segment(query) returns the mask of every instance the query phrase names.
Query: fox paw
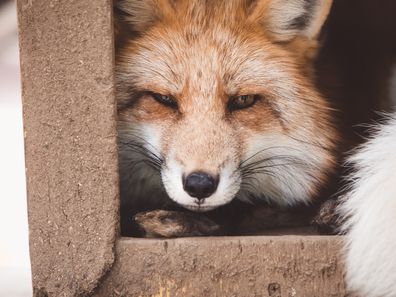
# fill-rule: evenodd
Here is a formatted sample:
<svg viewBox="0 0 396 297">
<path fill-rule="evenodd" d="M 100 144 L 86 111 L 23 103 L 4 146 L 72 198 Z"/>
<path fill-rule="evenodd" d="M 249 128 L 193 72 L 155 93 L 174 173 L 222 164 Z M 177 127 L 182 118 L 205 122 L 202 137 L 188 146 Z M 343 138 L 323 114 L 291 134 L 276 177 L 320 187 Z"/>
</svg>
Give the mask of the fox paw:
<svg viewBox="0 0 396 297">
<path fill-rule="evenodd" d="M 199 214 L 176 211 L 156 210 L 136 214 L 133 219 L 139 230 L 142 231 L 144 237 L 148 237 L 152 238 L 159 237 L 168 238 L 181 237 L 220 235 L 220 226 L 211 220 Z"/>
</svg>

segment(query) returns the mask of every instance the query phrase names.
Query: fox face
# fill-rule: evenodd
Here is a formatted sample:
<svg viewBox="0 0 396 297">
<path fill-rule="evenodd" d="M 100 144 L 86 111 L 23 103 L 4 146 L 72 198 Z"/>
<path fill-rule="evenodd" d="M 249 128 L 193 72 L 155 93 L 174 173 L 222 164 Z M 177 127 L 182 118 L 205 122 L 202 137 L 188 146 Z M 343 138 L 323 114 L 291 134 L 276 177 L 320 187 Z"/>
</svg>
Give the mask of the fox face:
<svg viewBox="0 0 396 297">
<path fill-rule="evenodd" d="M 262 0 L 254 1 L 232 0 L 216 1 L 194 0 L 127 0 L 116 3 L 118 15 L 116 26 L 116 73 L 121 193 L 122 199 L 144 199 L 136 196 L 153 196 L 162 191 L 181 206 L 194 211 L 207 211 L 228 203 L 234 198 L 249 201 L 253 198 L 261 198 L 283 205 L 290 205 L 311 200 L 325 181 L 333 166 L 336 135 L 332 126 L 331 111 L 327 103 L 317 92 L 311 82 L 311 65 L 317 43 L 316 37 L 330 7 L 330 1 L 287 0 Z"/>
</svg>

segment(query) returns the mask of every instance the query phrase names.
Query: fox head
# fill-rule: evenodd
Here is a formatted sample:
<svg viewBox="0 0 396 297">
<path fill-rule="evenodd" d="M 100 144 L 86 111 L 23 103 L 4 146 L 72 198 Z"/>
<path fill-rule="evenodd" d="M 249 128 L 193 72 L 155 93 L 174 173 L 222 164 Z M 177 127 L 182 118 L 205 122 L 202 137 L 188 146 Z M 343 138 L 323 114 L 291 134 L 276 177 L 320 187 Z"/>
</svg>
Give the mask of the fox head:
<svg viewBox="0 0 396 297">
<path fill-rule="evenodd" d="M 287 205 L 311 201 L 333 167 L 333 153 L 336 136 L 332 123 L 331 110 L 312 84 L 312 64 L 317 46 L 317 37 L 330 9 L 331 1 L 326 0 L 122 0 L 116 3 L 116 74 L 121 182 L 130 183 L 139 179 L 136 175 L 145 176 L 139 181 L 154 179 L 156 171 L 169 197 L 186 208 L 196 211 L 207 211 L 230 202 L 234 198 L 249 200 L 253 197 L 266 199 L 279 204 Z"/>
</svg>

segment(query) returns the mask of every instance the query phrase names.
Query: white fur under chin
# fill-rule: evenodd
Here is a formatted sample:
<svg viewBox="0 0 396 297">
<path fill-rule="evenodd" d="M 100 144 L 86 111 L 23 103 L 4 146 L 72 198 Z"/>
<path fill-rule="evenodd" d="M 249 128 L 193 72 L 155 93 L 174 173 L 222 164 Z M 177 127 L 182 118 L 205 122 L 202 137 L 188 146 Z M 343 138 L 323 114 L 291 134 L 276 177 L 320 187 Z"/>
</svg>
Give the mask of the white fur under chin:
<svg viewBox="0 0 396 297">
<path fill-rule="evenodd" d="M 348 220 L 344 228 L 347 232 L 346 257 L 346 280 L 350 289 L 357 292 L 363 297 L 396 297 L 396 291 L 396 114 L 387 125 L 381 126 L 373 139 L 358 151 L 350 160 L 355 166 L 356 172 L 352 177 L 352 189 L 346 200 L 340 208 L 341 212 Z"/>
</svg>

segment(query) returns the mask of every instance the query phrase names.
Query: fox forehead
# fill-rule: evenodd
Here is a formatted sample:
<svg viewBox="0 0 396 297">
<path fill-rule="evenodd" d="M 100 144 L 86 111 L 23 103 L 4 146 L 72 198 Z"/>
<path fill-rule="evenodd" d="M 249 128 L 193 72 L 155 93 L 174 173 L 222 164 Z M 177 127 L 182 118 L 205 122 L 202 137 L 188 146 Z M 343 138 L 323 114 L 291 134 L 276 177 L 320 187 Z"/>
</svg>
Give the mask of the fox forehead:
<svg viewBox="0 0 396 297">
<path fill-rule="evenodd" d="M 166 28 L 159 25 L 152 28 L 141 37 L 131 41 L 122 50 L 119 56 L 119 72 L 131 87 L 137 89 L 154 91 L 159 93 L 175 95 L 190 93 L 205 96 L 222 93 L 230 95 L 260 92 L 262 87 L 270 88 L 275 77 L 278 82 L 284 79 L 290 79 L 293 66 L 289 56 L 279 47 L 271 43 L 266 37 L 262 31 L 251 26 L 248 31 L 241 24 L 237 29 L 224 25 L 213 25 L 210 29 L 206 26 L 194 24 L 187 24 L 183 26 L 179 24 L 170 24 Z"/>
</svg>

